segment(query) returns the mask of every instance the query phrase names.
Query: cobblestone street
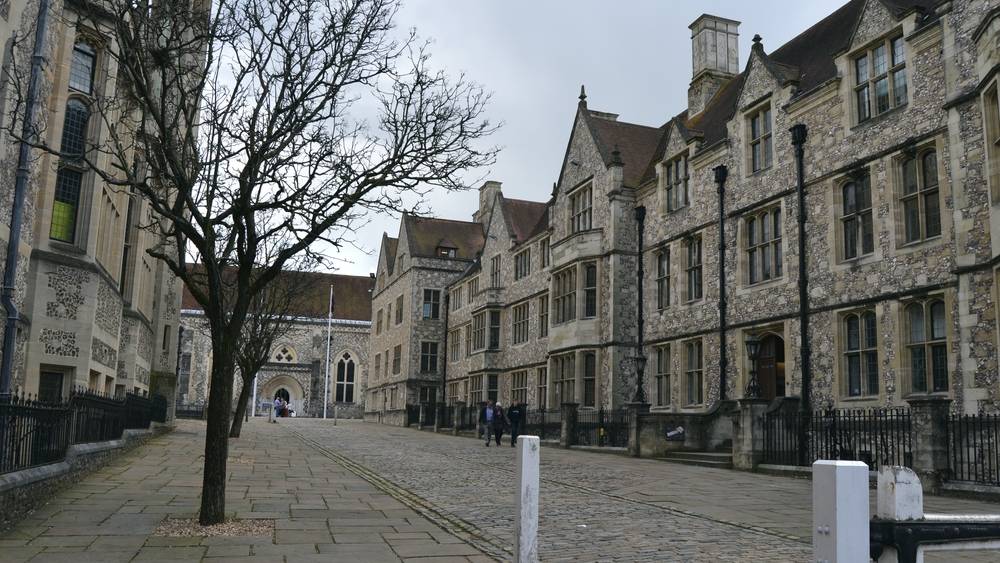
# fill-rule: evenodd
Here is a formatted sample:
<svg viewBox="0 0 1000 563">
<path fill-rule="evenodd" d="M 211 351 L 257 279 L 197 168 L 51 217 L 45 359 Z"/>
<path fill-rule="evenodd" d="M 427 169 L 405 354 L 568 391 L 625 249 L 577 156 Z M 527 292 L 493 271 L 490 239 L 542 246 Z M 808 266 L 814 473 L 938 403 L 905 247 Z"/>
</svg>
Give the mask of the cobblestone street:
<svg viewBox="0 0 1000 563">
<path fill-rule="evenodd" d="M 392 561 L 431 562 L 509 560 L 513 539 L 513 448 L 485 448 L 480 440 L 360 422 L 286 418 L 276 425 L 257 420 L 246 425 L 243 438 L 231 442 L 227 507 L 235 518 L 273 520 L 275 531 L 271 535 L 235 537 L 162 537 L 152 533 L 165 517 L 193 518 L 198 508 L 204 425 L 182 420 L 175 432 L 156 438 L 64 490 L 14 528 L 0 535 L 0 562 L 172 561 L 365 562 Z M 539 550 L 543 561 L 808 561 L 810 556 L 811 484 L 806 480 L 696 467 L 574 450 L 543 447 Z M 1000 513 L 998 504 L 931 496 L 926 503 L 929 512 Z M 989 554 L 939 554 L 927 561 L 994 561 Z"/>
</svg>

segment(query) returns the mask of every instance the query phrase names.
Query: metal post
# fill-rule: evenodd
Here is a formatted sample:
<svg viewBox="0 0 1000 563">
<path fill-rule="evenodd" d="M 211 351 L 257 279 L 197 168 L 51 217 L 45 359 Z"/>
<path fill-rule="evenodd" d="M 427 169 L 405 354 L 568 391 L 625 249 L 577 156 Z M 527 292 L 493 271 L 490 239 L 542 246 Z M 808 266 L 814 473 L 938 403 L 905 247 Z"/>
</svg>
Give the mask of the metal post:
<svg viewBox="0 0 1000 563">
<path fill-rule="evenodd" d="M 12 206 L 12 211 L 2 290 L 0 290 L 0 300 L 6 312 L 6 319 L 2 353 L 0 360 L 0 403 L 10 403 L 17 328 L 20 316 L 14 297 L 16 286 L 16 276 L 25 200 L 30 172 L 31 145 L 36 142 L 37 130 L 36 124 L 39 107 L 38 97 L 43 77 L 42 72 L 45 61 L 44 53 L 49 14 L 49 0 L 40 0 L 36 26 L 32 59 L 19 152 Z"/>
<path fill-rule="evenodd" d="M 797 180 L 798 208 L 798 279 L 799 301 L 801 392 L 800 410 L 803 415 L 803 422 L 811 411 L 811 348 L 809 340 L 809 322 L 808 277 L 806 253 L 806 213 L 804 167 L 804 146 L 807 136 L 807 127 L 801 123 L 793 126 L 790 130 L 795 153 Z M 808 437 L 806 424 L 801 423 L 799 434 L 799 465 L 807 465 L 807 445 Z"/>
<path fill-rule="evenodd" d="M 256 418 L 257 396 L 258 389 L 257 380 L 257 376 L 255 375 L 253 379 L 252 403 L 251 408 L 251 416 Z"/>
<path fill-rule="evenodd" d="M 636 391 L 632 402 L 639 404 L 647 403 L 644 387 L 645 356 L 644 351 L 644 259 L 644 233 L 646 210 L 645 206 L 639 206 L 634 209 L 637 223 L 637 249 L 638 253 L 637 284 L 637 336 L 635 361 L 636 365 Z"/>
<path fill-rule="evenodd" d="M 718 200 L 718 217 L 719 279 L 718 288 L 719 294 L 718 305 L 720 318 L 719 327 L 720 358 L 719 363 L 720 374 L 719 395 L 720 402 L 726 400 L 727 385 L 726 380 L 728 364 L 728 358 L 726 341 L 727 321 L 726 274 L 725 266 L 726 262 L 725 253 L 726 249 L 725 238 L 725 184 L 728 174 L 727 166 L 721 165 L 714 168 L 714 177 L 717 184 Z"/>
<path fill-rule="evenodd" d="M 327 406 L 329 398 L 330 366 L 330 355 L 332 328 L 333 298 L 333 286 L 331 283 L 330 288 L 328 315 L 327 336 L 326 357 L 326 365 L 324 383 L 323 412 L 323 418 L 327 419 Z"/>
</svg>

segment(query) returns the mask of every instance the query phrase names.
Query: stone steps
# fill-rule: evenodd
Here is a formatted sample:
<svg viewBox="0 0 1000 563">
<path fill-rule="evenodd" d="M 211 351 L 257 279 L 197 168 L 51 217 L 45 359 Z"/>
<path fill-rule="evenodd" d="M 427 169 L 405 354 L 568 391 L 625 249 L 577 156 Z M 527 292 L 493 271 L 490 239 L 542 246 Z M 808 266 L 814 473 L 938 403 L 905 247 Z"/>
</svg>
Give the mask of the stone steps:
<svg viewBox="0 0 1000 563">
<path fill-rule="evenodd" d="M 667 452 L 660 460 L 694 466 L 711 467 L 721 469 L 732 469 L 732 451 L 703 452 L 685 451 L 677 451 L 673 452 Z"/>
</svg>

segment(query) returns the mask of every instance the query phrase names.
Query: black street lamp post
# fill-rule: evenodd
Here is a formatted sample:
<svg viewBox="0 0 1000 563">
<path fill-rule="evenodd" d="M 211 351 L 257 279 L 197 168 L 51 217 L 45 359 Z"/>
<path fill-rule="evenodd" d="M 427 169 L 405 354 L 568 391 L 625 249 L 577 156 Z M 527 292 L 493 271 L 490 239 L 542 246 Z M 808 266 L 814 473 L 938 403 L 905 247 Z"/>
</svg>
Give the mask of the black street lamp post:
<svg viewBox="0 0 1000 563">
<path fill-rule="evenodd" d="M 635 394 L 633 399 L 633 403 L 641 404 L 645 404 L 647 399 L 646 398 L 644 388 L 644 379 L 645 367 L 647 362 L 647 358 L 640 349 L 634 357 L 632 358 L 635 363 L 637 376 Z"/>
<path fill-rule="evenodd" d="M 755 399 L 760 398 L 760 388 L 757 376 L 757 364 L 760 348 L 760 340 L 755 336 L 750 335 L 745 341 L 745 345 L 748 357 L 750 361 L 750 371 L 749 380 L 745 392 L 746 399 Z"/>
</svg>

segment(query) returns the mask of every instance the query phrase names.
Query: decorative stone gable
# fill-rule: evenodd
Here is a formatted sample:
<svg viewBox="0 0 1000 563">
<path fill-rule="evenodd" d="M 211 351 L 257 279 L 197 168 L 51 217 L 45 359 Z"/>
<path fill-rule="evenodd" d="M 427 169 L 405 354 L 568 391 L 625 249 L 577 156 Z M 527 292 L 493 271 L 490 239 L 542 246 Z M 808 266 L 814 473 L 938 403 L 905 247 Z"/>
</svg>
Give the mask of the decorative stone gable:
<svg viewBox="0 0 1000 563">
<path fill-rule="evenodd" d="M 762 98 L 780 88 L 780 84 L 763 59 L 764 55 L 755 48 L 751 53 L 748 63 L 748 71 L 738 99 L 737 112 L 747 109 L 749 105 L 761 100 Z"/>
<path fill-rule="evenodd" d="M 851 50 L 862 47 L 886 33 L 897 23 L 883 3 L 879 0 L 868 0 L 858 21 L 851 43 Z"/>
</svg>

